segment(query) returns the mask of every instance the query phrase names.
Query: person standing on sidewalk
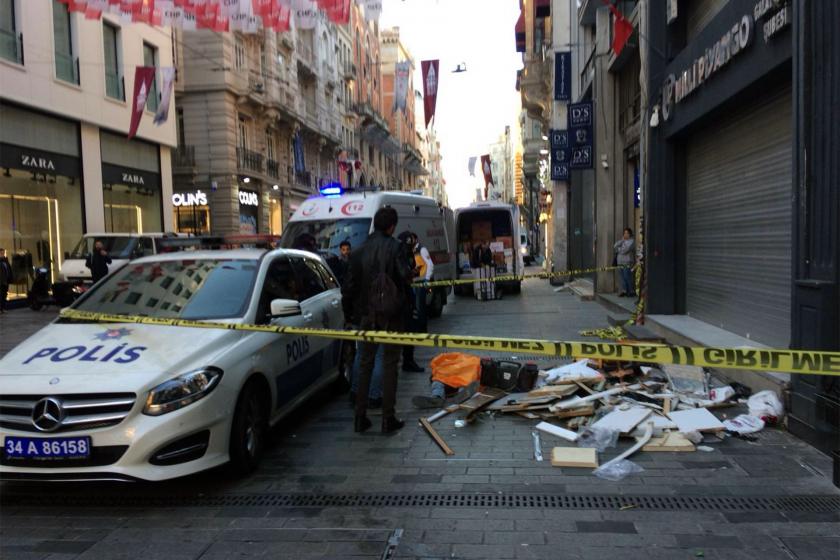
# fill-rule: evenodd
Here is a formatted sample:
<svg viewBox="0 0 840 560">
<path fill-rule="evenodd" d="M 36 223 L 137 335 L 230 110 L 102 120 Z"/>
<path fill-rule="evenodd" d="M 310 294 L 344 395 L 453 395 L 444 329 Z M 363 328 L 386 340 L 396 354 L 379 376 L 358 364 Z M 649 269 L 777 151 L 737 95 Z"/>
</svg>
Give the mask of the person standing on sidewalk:
<svg viewBox="0 0 840 560">
<path fill-rule="evenodd" d="M 9 287 L 12 282 L 12 271 L 11 266 L 6 256 L 6 252 L 4 248 L 0 248 L 0 314 L 5 313 L 9 288 Z"/>
<path fill-rule="evenodd" d="M 92 278 L 94 285 L 108 274 L 108 267 L 112 261 L 100 240 L 95 242 L 93 253 L 89 254 L 86 260 L 86 267 L 91 270 Z"/>
<path fill-rule="evenodd" d="M 406 293 L 412 280 L 412 274 L 407 262 L 402 256 L 400 244 L 393 236 L 398 220 L 398 214 L 394 208 L 387 207 L 378 209 L 374 217 L 374 231 L 363 246 L 352 255 L 348 275 L 342 290 L 342 303 L 346 320 L 358 320 L 362 330 L 377 330 L 400 331 L 403 327 L 403 308 L 406 303 Z M 405 423 L 395 416 L 395 407 L 400 346 L 385 345 L 383 351 L 383 374 L 382 433 L 389 433 L 401 429 Z M 354 431 L 363 432 L 371 427 L 371 421 L 367 417 L 369 390 L 377 351 L 380 343 L 364 342 L 360 346 L 360 361 L 359 384 L 356 396 Z"/>
<path fill-rule="evenodd" d="M 635 289 L 633 283 L 633 267 L 635 263 L 635 242 L 633 236 L 633 231 L 629 228 L 623 229 L 623 236 L 614 244 L 615 260 L 616 265 L 621 266 L 619 270 L 621 285 L 621 290 L 618 297 L 635 297 Z"/>
<path fill-rule="evenodd" d="M 426 247 L 421 244 L 416 234 L 411 234 L 412 256 L 414 268 L 416 272 L 415 282 L 430 282 L 433 278 L 434 264 Z M 412 332 L 427 333 L 428 329 L 427 304 L 426 300 L 428 288 L 413 286 L 414 310 L 412 316 Z M 414 358 L 414 346 L 404 346 L 403 355 L 403 371 L 415 373 L 421 373 L 426 370 L 417 364 Z"/>
</svg>

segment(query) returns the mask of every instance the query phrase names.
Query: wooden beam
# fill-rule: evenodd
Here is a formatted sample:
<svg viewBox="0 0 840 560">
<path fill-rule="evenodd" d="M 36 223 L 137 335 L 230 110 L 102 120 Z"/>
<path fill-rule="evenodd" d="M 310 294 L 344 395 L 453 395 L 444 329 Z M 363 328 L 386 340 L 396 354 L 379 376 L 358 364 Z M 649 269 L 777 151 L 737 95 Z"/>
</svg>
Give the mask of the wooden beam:
<svg viewBox="0 0 840 560">
<path fill-rule="evenodd" d="M 446 455 L 450 456 L 455 454 L 453 450 L 450 448 L 439 434 L 432 426 L 427 419 L 421 417 L 419 421 L 422 426 Z"/>
</svg>

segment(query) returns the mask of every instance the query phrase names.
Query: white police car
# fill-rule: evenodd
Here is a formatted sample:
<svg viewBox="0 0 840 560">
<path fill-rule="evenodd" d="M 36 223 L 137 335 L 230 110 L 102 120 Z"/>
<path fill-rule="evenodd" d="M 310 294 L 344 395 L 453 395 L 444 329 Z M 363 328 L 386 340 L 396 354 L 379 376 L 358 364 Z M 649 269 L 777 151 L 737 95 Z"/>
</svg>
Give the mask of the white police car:
<svg viewBox="0 0 840 560">
<path fill-rule="evenodd" d="M 230 462 L 236 470 L 245 474 L 255 468 L 265 447 L 268 428 L 317 390 L 338 379 L 339 343 L 330 339 L 243 331 L 122 323 L 103 323 L 59 318 L 0 359 L 0 476 L 4 479 L 84 479 L 161 480 L 182 476 Z M 73 304 L 73 309 L 96 313 L 339 329 L 344 325 L 339 291 L 335 278 L 321 259 L 310 253 L 291 250 L 236 250 L 158 255 L 133 261 L 110 275 Z"/>
</svg>

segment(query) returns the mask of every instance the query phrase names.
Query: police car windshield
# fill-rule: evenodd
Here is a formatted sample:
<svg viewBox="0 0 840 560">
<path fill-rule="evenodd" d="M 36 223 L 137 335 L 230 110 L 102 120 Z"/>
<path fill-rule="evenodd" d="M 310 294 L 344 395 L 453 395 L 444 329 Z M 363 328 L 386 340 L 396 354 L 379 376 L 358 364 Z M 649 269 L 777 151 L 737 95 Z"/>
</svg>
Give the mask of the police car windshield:
<svg viewBox="0 0 840 560">
<path fill-rule="evenodd" d="M 108 236 L 95 237 L 83 237 L 77 245 L 70 255 L 70 259 L 81 259 L 86 258 L 93 250 L 95 241 L 101 241 L 105 250 L 113 258 L 129 258 L 139 239 L 135 237 L 121 236 L 112 237 Z"/>
<path fill-rule="evenodd" d="M 357 249 L 366 241 L 370 230 L 371 222 L 370 218 L 309 221 L 291 222 L 284 231 L 280 244 L 284 248 L 307 248 L 298 245 L 302 235 L 307 234 L 314 237 L 317 249 L 321 254 L 330 253 L 337 255 L 340 253 L 340 244 L 346 240 L 350 242 L 352 249 Z"/>
<path fill-rule="evenodd" d="M 96 313 L 151 316 L 165 318 L 206 319 L 238 318 L 243 316 L 251 295 L 258 265 L 254 260 L 184 260 L 129 264 L 106 279 L 78 302 L 75 309 Z"/>
</svg>

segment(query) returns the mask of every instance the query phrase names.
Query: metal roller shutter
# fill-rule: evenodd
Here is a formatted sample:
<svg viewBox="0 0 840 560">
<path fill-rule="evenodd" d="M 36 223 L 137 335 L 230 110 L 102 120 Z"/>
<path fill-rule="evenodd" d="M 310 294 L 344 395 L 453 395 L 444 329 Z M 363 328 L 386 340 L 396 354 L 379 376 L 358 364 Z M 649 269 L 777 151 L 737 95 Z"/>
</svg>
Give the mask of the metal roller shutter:
<svg viewBox="0 0 840 560">
<path fill-rule="evenodd" d="M 790 337 L 791 273 L 792 167 L 791 92 L 787 90 L 748 111 L 743 111 L 698 133 L 687 145 L 687 238 L 686 307 L 689 315 L 742 336 L 779 348 L 787 348 Z"/>
</svg>

